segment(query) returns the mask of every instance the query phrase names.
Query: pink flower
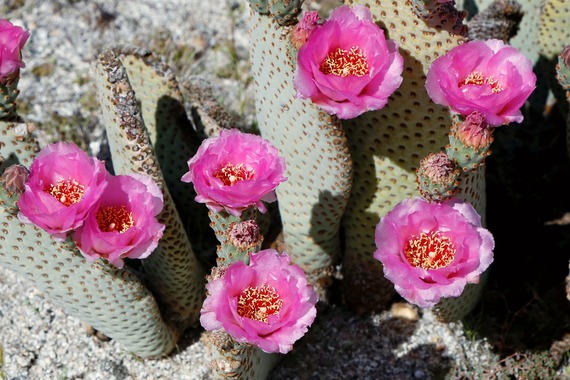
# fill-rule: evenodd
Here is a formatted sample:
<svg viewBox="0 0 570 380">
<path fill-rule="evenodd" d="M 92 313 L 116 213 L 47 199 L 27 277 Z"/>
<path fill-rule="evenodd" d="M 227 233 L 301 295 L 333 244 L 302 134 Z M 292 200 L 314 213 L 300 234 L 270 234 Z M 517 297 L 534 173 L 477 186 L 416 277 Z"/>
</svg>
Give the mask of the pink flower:
<svg viewBox="0 0 570 380">
<path fill-rule="evenodd" d="M 427 74 L 426 87 L 428 94 L 435 103 L 449 107 L 454 111 L 463 115 L 468 115 L 475 111 L 480 112 L 491 126 L 497 126 L 514 122 L 522 123 L 523 117 L 520 109 L 535 88 L 536 80 L 531 61 L 516 49 L 497 39 L 491 39 L 486 41 L 474 40 L 455 47 L 446 54 L 440 57 L 433 62 Z"/>
<path fill-rule="evenodd" d="M 480 217 L 471 205 L 458 199 L 450 199 L 441 203 L 434 203 L 419 198 L 403 200 L 382 218 L 376 227 L 375 238 L 377 248 L 373 257 L 382 262 L 385 277 L 394 283 L 396 291 L 409 302 L 424 308 L 432 307 L 440 301 L 441 297 L 455 297 L 460 296 L 467 284 L 479 282 L 480 275 L 489 267 L 493 260 L 494 240 L 490 232 L 481 226 Z"/>
<path fill-rule="evenodd" d="M 77 246 L 88 261 L 93 262 L 100 258 L 106 259 L 118 268 L 123 268 L 123 258 L 143 259 L 147 257 L 153 252 L 162 236 L 165 226 L 157 221 L 156 217 L 161 211 L 163 207 L 163 196 L 158 186 L 148 176 L 137 174 L 126 175 L 108 176 L 108 185 L 101 196 L 97 205 L 91 209 L 83 225 L 74 232 L 73 238 Z"/>
<path fill-rule="evenodd" d="M 17 203 L 19 210 L 18 218 L 27 223 L 32 223 L 45 230 L 58 240 L 65 238 L 66 233 L 80 226 L 91 208 L 98 200 L 100 195 L 107 184 L 105 178 L 107 173 L 103 162 L 95 158 L 90 157 L 73 143 L 58 142 L 47 146 L 40 151 L 30 166 L 28 178 L 24 191 Z"/>
<path fill-rule="evenodd" d="M 312 30 L 306 43 L 299 49 L 297 70 L 294 80 L 298 98 L 309 99 L 328 113 L 337 115 L 341 119 L 354 118 L 367 111 L 381 109 L 387 104 L 388 98 L 402 83 L 403 60 L 394 41 L 385 39 L 384 32 L 374 22 L 370 11 L 366 6 L 358 5 L 351 7 L 345 5 L 335 8 L 327 21 Z"/>
<path fill-rule="evenodd" d="M 320 17 L 317 11 L 306 11 L 303 15 L 302 19 L 297 23 L 293 29 L 292 39 L 292 43 L 295 48 L 298 49 L 307 41 L 308 37 L 312 31 L 318 24 L 320 21 Z"/>
<path fill-rule="evenodd" d="M 262 213 L 266 213 L 266 207 L 263 202 L 272 202 L 276 200 L 275 188 L 286 179 L 283 175 L 285 170 L 285 162 L 283 158 L 278 156 L 278 151 L 266 140 L 257 135 L 240 132 L 238 129 L 222 130 L 218 137 L 209 138 L 203 141 L 196 154 L 188 161 L 189 171 L 180 179 L 184 182 L 192 182 L 197 194 L 195 201 L 206 204 L 208 208 L 214 212 L 225 210 L 232 215 L 239 216 L 244 209 L 254 206 Z"/>
<path fill-rule="evenodd" d="M 24 30 L 20 27 L 14 25 L 10 22 L 4 19 L 0 19 L 0 83 L 5 84 L 7 80 L 7 78 L 18 72 L 20 68 L 24 68 L 26 64 L 22 61 L 21 52 L 29 37 L 29 32 Z"/>
<path fill-rule="evenodd" d="M 293 344 L 306 333 L 316 317 L 316 308 L 317 296 L 312 286 L 307 283 L 306 275 L 300 267 L 290 263 L 290 257 L 285 253 L 280 254 L 272 249 L 267 249 L 251 255 L 249 266 L 238 260 L 230 265 L 222 276 L 210 282 L 206 286 L 208 295 L 202 307 L 200 321 L 205 330 L 223 329 L 236 341 L 250 343 L 269 353 L 287 353 L 293 348 Z"/>
</svg>

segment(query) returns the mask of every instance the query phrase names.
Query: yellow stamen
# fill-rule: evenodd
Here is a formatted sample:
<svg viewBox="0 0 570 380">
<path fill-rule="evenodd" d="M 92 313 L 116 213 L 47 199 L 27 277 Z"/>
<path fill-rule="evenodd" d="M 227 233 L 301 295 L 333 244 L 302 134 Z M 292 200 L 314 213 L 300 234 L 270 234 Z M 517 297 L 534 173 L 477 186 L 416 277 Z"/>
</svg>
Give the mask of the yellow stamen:
<svg viewBox="0 0 570 380">
<path fill-rule="evenodd" d="M 96 219 L 99 227 L 102 232 L 107 232 L 116 231 L 122 234 L 135 224 L 134 223 L 132 213 L 128 211 L 125 206 L 109 206 L 107 207 L 102 207 L 97 211 Z"/>
<path fill-rule="evenodd" d="M 227 186 L 231 186 L 240 181 L 252 179 L 254 176 L 254 171 L 248 170 L 242 163 L 235 165 L 229 163 L 217 171 L 212 174 L 221 181 Z"/>
<path fill-rule="evenodd" d="M 257 321 L 268 323 L 268 317 L 271 315 L 278 314 L 283 304 L 283 301 L 273 287 L 270 287 L 265 284 L 259 287 L 247 287 L 241 294 L 238 301 L 237 312 L 240 316 Z"/>
<path fill-rule="evenodd" d="M 480 86 L 484 84 L 489 84 L 493 93 L 500 93 L 503 89 L 500 83 L 492 77 L 485 77 L 479 72 L 475 71 L 470 73 L 466 78 L 459 82 L 458 86 L 461 87 L 465 85 L 476 85 Z"/>
<path fill-rule="evenodd" d="M 342 77 L 345 77 L 350 75 L 361 76 L 367 75 L 369 72 L 369 68 L 366 57 L 360 48 L 354 45 L 349 51 L 339 48 L 329 53 L 328 55 L 321 64 L 320 71 L 326 75 L 330 74 Z"/>
<path fill-rule="evenodd" d="M 438 230 L 434 232 L 426 233 L 422 232 L 419 236 L 413 236 L 407 243 L 405 249 L 405 254 L 406 258 L 411 265 L 415 267 L 420 267 L 424 269 L 436 269 L 448 266 L 454 259 L 456 251 L 454 245 L 448 237 L 442 235 Z"/>
<path fill-rule="evenodd" d="M 75 180 L 73 179 L 69 179 L 60 181 L 55 184 L 50 184 L 48 187 L 44 188 L 44 191 L 50 194 L 60 202 L 67 207 L 74 204 L 79 202 L 82 198 L 84 194 L 84 186 Z"/>
</svg>

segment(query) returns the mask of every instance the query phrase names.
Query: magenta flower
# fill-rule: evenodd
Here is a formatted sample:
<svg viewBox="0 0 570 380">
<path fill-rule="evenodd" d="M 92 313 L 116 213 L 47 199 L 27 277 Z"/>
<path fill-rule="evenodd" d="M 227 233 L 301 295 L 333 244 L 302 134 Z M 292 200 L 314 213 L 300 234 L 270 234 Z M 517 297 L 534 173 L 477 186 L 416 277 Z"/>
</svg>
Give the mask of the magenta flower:
<svg viewBox="0 0 570 380">
<path fill-rule="evenodd" d="M 73 238 L 78 248 L 88 261 L 93 262 L 100 258 L 106 259 L 112 264 L 119 268 L 124 266 L 123 258 L 143 259 L 147 257 L 153 252 L 162 236 L 165 226 L 157 221 L 156 217 L 163 209 L 163 195 L 159 188 L 150 177 L 138 174 L 107 176 L 108 186 L 102 194 L 97 205 L 91 209 L 83 225 L 74 232 Z"/>
<path fill-rule="evenodd" d="M 399 53 L 397 44 L 391 40 L 386 40 L 384 33 L 374 22 L 370 11 L 366 6 L 358 5 L 351 7 L 345 5 L 335 8 L 327 21 L 312 30 L 305 44 L 299 49 L 297 69 L 294 84 L 299 98 L 309 99 L 328 113 L 337 115 L 341 119 L 354 118 L 367 111 L 381 109 L 387 104 L 388 98 L 402 83 L 403 59 Z"/>
<path fill-rule="evenodd" d="M 452 49 L 446 54 L 440 57 L 433 62 L 427 74 L 426 87 L 428 94 L 435 103 L 449 107 L 454 111 L 466 116 L 475 111 L 480 112 L 491 126 L 497 126 L 514 122 L 522 123 L 523 117 L 520 109 L 535 88 L 536 80 L 531 61 L 516 49 L 497 39 L 491 39 L 486 41 L 475 40 L 467 42 Z"/>
<path fill-rule="evenodd" d="M 45 230 L 58 240 L 65 238 L 66 233 L 80 226 L 91 208 L 98 200 L 100 195 L 107 185 L 105 177 L 107 173 L 103 162 L 95 158 L 90 157 L 73 143 L 58 142 L 47 146 L 40 151 L 30 166 L 28 178 L 23 193 L 17 203 L 19 209 L 18 218 L 26 223 L 32 223 Z"/>
<path fill-rule="evenodd" d="M 197 195 L 194 200 L 201 203 L 205 203 L 210 210 L 217 212 L 224 210 L 233 215 L 240 216 L 242 211 L 249 207 L 255 206 L 260 212 L 265 213 L 267 209 L 263 202 L 272 202 L 276 200 L 275 188 L 284 180 L 285 162 L 283 158 L 278 156 L 278 151 L 266 140 L 257 135 L 240 132 L 238 129 L 222 130 L 218 137 L 209 138 L 203 141 L 196 154 L 188 161 L 189 171 L 180 179 L 184 182 L 192 182 Z"/>
<path fill-rule="evenodd" d="M 403 200 L 382 218 L 376 227 L 375 238 L 377 249 L 373 256 L 383 264 L 385 277 L 394 283 L 396 291 L 409 302 L 424 308 L 434 307 L 442 297 L 455 297 L 460 296 L 468 283 L 478 283 L 480 276 L 489 266 L 493 260 L 494 239 L 489 231 L 482 227 L 480 217 L 471 205 L 458 199 L 450 199 L 440 203 L 432 203 L 420 198 Z"/>
<path fill-rule="evenodd" d="M 307 41 L 308 37 L 314 28 L 318 25 L 321 20 L 319 15 L 317 11 L 306 11 L 301 19 L 295 26 L 293 29 L 292 39 L 291 37 L 292 44 L 297 50 Z"/>
<path fill-rule="evenodd" d="M 23 48 L 29 37 L 29 32 L 24 30 L 20 27 L 13 24 L 7 20 L 3 19 L 0 19 L 0 83 L 5 84 L 9 77 L 18 72 L 20 68 L 24 68 L 25 64 L 22 60 L 21 51 Z"/>
<path fill-rule="evenodd" d="M 280 254 L 272 249 L 267 249 L 251 255 L 249 266 L 238 260 L 227 268 L 222 276 L 210 282 L 206 286 L 208 295 L 202 307 L 200 321 L 205 330 L 223 329 L 236 341 L 255 345 L 267 353 L 287 353 L 293 348 L 293 344 L 306 333 L 316 317 L 316 308 L 317 296 L 312 286 L 308 284 L 304 271 L 296 265 L 290 263 L 290 257 L 285 253 Z"/>
</svg>

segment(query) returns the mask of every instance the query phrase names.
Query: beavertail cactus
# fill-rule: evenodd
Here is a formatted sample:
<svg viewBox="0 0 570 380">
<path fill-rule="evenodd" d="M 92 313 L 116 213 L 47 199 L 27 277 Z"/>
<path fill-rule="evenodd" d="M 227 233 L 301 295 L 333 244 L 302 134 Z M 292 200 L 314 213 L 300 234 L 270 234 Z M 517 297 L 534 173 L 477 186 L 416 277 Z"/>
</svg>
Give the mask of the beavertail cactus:
<svg viewBox="0 0 570 380">
<path fill-rule="evenodd" d="M 346 129 L 355 170 L 352 191 L 344 218 L 346 241 L 345 257 L 343 262 L 344 286 L 344 299 L 356 309 L 364 311 L 384 307 L 394 294 L 393 286 L 382 276 L 382 266 L 369 254 L 375 250 L 373 231 L 378 220 L 402 200 L 420 195 L 416 185 L 416 173 L 421 159 L 429 154 L 441 151 L 448 143 L 447 135 L 454 116 L 449 109 L 434 104 L 426 92 L 425 77 L 433 61 L 467 40 L 467 28 L 462 22 L 465 15 L 448 4 L 438 4 L 432 12 L 422 12 L 421 7 L 428 3 L 421 2 L 413 3 L 395 2 L 382 4 L 354 1 L 354 4 L 368 4 L 375 20 L 384 30 L 387 36 L 398 44 L 400 53 L 404 58 L 403 81 L 383 109 L 367 113 L 343 123 Z M 484 173 L 482 169 L 465 176 L 461 182 L 459 196 L 471 202 L 483 217 L 485 212 Z"/>
<path fill-rule="evenodd" d="M 288 252 L 294 262 L 307 273 L 312 283 L 316 285 L 321 298 L 326 300 L 326 292 L 332 281 L 335 268 L 341 257 L 340 221 L 347 203 L 352 181 L 352 163 L 348 148 L 348 142 L 339 119 L 326 113 L 306 100 L 297 98 L 293 81 L 296 69 L 296 60 L 290 39 L 290 28 L 280 26 L 270 15 L 264 15 L 252 10 L 250 16 L 252 73 L 255 79 L 255 91 L 257 118 L 261 135 L 277 147 L 287 163 L 286 181 L 277 188 L 278 205 L 282 224 L 283 249 Z"/>
<path fill-rule="evenodd" d="M 57 242 L 45 231 L 33 225 L 23 223 L 15 216 L 16 210 L 4 201 L 0 201 L 2 205 L 0 212 L 2 235 L 0 239 L 0 264 L 20 274 L 52 297 L 53 300 L 68 312 L 120 343 L 130 352 L 142 357 L 158 357 L 166 354 L 174 348 L 180 332 L 163 321 L 160 311 L 152 293 L 145 287 L 136 272 L 125 269 L 121 270 L 100 262 L 90 264 L 79 252 L 71 240 Z M 19 164 L 29 167 L 39 149 L 38 144 L 21 124 L 1 122 L 2 164 L 2 171 L 11 164 Z M 3 194 L 10 189 L 4 186 L 0 190 Z"/>
<path fill-rule="evenodd" d="M 202 300 L 202 289 L 204 281 L 204 273 L 194 253 L 178 212 L 159 163 L 160 159 L 156 152 L 161 151 L 164 156 L 163 161 L 167 160 L 166 150 L 178 154 L 193 152 L 188 139 L 182 134 L 190 132 L 177 124 L 183 105 L 179 91 L 169 77 L 157 69 L 147 53 L 129 50 L 122 51 L 108 50 L 100 55 L 96 67 L 103 121 L 106 127 L 113 160 L 113 167 L 116 174 L 140 173 L 148 175 L 158 183 L 164 195 L 164 209 L 159 218 L 167 227 L 156 252 L 143 262 L 144 270 L 153 290 L 158 293 L 171 318 L 184 326 L 195 323 Z M 172 183 L 178 185 L 172 176 L 181 173 L 184 160 L 174 160 L 164 165 Z M 139 111 L 134 89 L 139 85 L 136 94 L 145 94 L 146 98 L 141 98 L 141 110 Z M 149 75 L 148 80 L 136 79 L 138 75 Z M 171 149 L 176 144 L 181 144 L 180 149 Z M 131 72 L 127 71 L 126 67 L 131 67 Z"/>
<path fill-rule="evenodd" d="M 13 242 L 9 236 L 0 250 L 2 264 L 25 276 L 51 296 L 69 312 L 124 345 L 126 349 L 141 357 L 157 357 L 168 354 L 175 346 L 182 332 L 189 326 L 196 325 L 204 295 L 204 272 L 195 255 L 168 188 L 168 182 L 175 190 L 185 167 L 184 160 L 168 162 L 170 149 L 164 149 L 180 143 L 178 154 L 191 154 L 199 142 L 191 131 L 184 109 L 184 101 L 174 79 L 150 53 L 136 49 L 115 49 L 103 53 L 97 63 L 97 81 L 103 113 L 113 155 L 113 167 L 115 174 L 141 174 L 160 187 L 147 190 L 159 193 L 165 204 L 158 218 L 166 226 L 158 247 L 143 263 L 141 272 L 127 266 L 121 269 L 100 260 L 89 264 L 70 239 L 60 242 L 34 225 L 24 224 L 15 217 L 14 203 L 7 203 L 14 195 L 10 172 L 3 174 L 3 186 L 10 194 L 3 190 L 3 217 L 5 221 L 5 234 L 19 240 Z M 2 122 L 2 141 L 3 170 L 12 164 L 20 164 L 29 168 L 40 148 L 28 131 L 34 126 L 18 123 Z M 27 250 L 29 254 L 27 261 L 22 261 L 20 250 L 22 236 L 35 236 Z M 82 249 L 91 252 L 90 239 L 81 238 Z M 182 210 L 195 206 L 180 197 Z M 166 161 L 167 171 L 164 177 L 158 160 Z M 154 243 L 141 242 L 151 252 Z M 141 251 L 135 254 L 146 256 L 149 252 Z M 135 224 L 128 223 L 123 227 L 128 229 Z M 138 89 L 136 98 L 133 87 Z"/>
<path fill-rule="evenodd" d="M 455 1 L 391 1 L 349 0 L 324 15 L 312 10 L 301 0 L 249 0 L 250 48 L 258 133 L 241 131 L 198 82 L 179 84 L 170 69 L 148 50 L 132 47 L 113 47 L 102 51 L 94 65 L 94 80 L 112 158 L 107 164 L 79 155 L 93 164 L 95 196 L 84 196 L 84 184 L 68 173 L 46 185 L 36 183 L 37 166 L 49 171 L 58 163 L 40 165 L 43 151 L 33 137 L 34 125 L 25 123 L 15 111 L 22 48 L 28 37 L 27 32 L 0 21 L 0 33 L 14 33 L 0 58 L 0 147 L 2 176 L 0 180 L 0 264 L 26 277 L 71 313 L 122 344 L 129 351 L 143 358 L 169 355 L 187 327 L 203 325 L 214 378 L 262 379 L 308 330 L 316 317 L 316 302 L 331 303 L 334 282 L 340 280 L 340 299 L 356 313 L 384 309 L 397 294 L 419 307 L 432 309 L 441 321 L 455 321 L 466 316 L 478 301 L 494 256 L 494 239 L 486 226 L 485 160 L 491 153 L 494 130 L 525 119 L 524 107 L 537 85 L 533 64 L 558 58 L 558 81 L 568 102 L 570 53 L 560 45 L 569 39 L 567 30 L 559 27 L 570 13 L 563 0 L 547 0 L 542 8 L 536 0 L 478 2 L 483 11 L 466 23 L 467 12 L 456 8 Z M 46 199 L 73 216 L 61 223 L 45 211 L 35 219 L 31 200 Z M 29 188 L 42 195 L 29 199 Z M 87 210 L 71 209 L 83 201 Z M 77 191 L 63 194 L 58 186 Z M 145 216 L 138 224 L 132 216 Z"/>
</svg>

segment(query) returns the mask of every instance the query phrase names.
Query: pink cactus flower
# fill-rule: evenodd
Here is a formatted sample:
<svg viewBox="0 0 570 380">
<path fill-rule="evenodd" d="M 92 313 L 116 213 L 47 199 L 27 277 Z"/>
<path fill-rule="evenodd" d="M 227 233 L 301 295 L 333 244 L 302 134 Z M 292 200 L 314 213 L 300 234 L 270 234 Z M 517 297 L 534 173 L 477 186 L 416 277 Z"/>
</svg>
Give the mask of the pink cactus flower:
<svg viewBox="0 0 570 380">
<path fill-rule="evenodd" d="M 209 138 L 203 141 L 196 154 L 188 161 L 189 171 L 180 179 L 184 182 L 192 182 L 197 195 L 194 199 L 200 203 L 204 203 L 212 212 L 219 212 L 225 210 L 232 215 L 240 216 L 242 211 L 250 207 L 255 207 L 264 214 L 267 210 L 264 202 L 272 202 L 276 200 L 275 188 L 282 182 L 286 180 L 284 176 L 285 168 L 284 158 L 280 157 L 276 148 L 271 145 L 268 141 L 255 134 L 243 133 L 236 129 L 222 130 L 218 137 Z"/>
<path fill-rule="evenodd" d="M 385 277 L 394 283 L 396 291 L 409 302 L 424 308 L 434 307 L 442 297 L 456 297 L 461 295 L 466 285 L 479 282 L 480 276 L 490 265 L 493 260 L 494 239 L 489 231 L 481 226 L 480 216 L 471 205 L 458 199 L 453 198 L 440 203 L 431 203 L 421 198 L 403 200 L 382 218 L 376 227 L 375 238 L 377 249 L 373 256 L 382 263 Z"/>
<path fill-rule="evenodd" d="M 165 226 L 157 221 L 156 217 L 163 209 L 163 196 L 159 188 L 150 177 L 138 174 L 107 176 L 108 186 L 102 194 L 97 205 L 91 209 L 83 225 L 74 232 L 73 238 L 80 251 L 90 263 L 100 258 L 107 259 L 110 263 L 119 268 L 124 266 L 123 258 L 142 259 L 148 257 L 154 250 L 162 236 Z"/>
<path fill-rule="evenodd" d="M 294 83 L 299 98 L 309 99 L 328 113 L 337 115 L 341 119 L 354 118 L 367 111 L 382 109 L 387 104 L 388 98 L 402 83 L 403 59 L 399 53 L 397 44 L 391 40 L 386 40 L 384 33 L 374 22 L 370 11 L 366 6 L 360 5 L 351 6 L 344 5 L 334 9 L 327 21 L 312 30 L 306 42 L 298 51 L 298 63 Z"/>
<path fill-rule="evenodd" d="M 295 26 L 293 30 L 292 39 L 292 43 L 295 48 L 298 49 L 307 41 L 308 37 L 314 28 L 318 25 L 321 20 L 319 15 L 317 11 L 306 11 L 300 21 Z"/>
<path fill-rule="evenodd" d="M 446 54 L 440 57 L 433 62 L 427 74 L 426 87 L 428 94 L 435 103 L 450 107 L 453 111 L 466 116 L 475 111 L 479 111 L 490 125 L 497 126 L 514 122 L 520 123 L 524 120 L 520 109 L 536 87 L 536 77 L 533 70 L 531 61 L 514 47 L 507 45 L 502 41 L 497 39 L 492 39 L 485 41 L 476 40 L 467 42 L 452 49 Z"/>
<path fill-rule="evenodd" d="M 14 25 L 9 21 L 4 19 L 0 19 L 0 83 L 5 84 L 10 77 L 18 73 L 20 68 L 24 68 L 25 64 L 22 60 L 21 51 L 23 48 L 29 37 L 29 32 L 18 26 Z"/>
<path fill-rule="evenodd" d="M 227 268 L 222 276 L 206 284 L 207 297 L 202 307 L 200 321 L 205 330 L 216 330 L 223 329 L 234 339 L 239 342 L 253 344 L 268 353 L 287 353 L 293 348 L 293 344 L 306 333 L 316 317 L 316 309 L 317 295 L 312 286 L 308 284 L 304 271 L 296 265 L 290 263 L 290 257 L 285 253 L 280 254 L 272 249 L 267 249 L 251 255 L 249 265 L 237 260 Z"/>
<path fill-rule="evenodd" d="M 107 185 L 106 178 L 107 173 L 103 162 L 95 158 L 90 157 L 73 143 L 58 142 L 47 146 L 40 151 L 30 166 L 27 180 L 24 191 L 17 202 L 19 209 L 18 218 L 26 223 L 32 223 L 45 230 L 57 240 L 64 239 L 68 232 L 80 226 L 83 222 L 91 208 L 98 200 L 100 195 Z"/>
</svg>

